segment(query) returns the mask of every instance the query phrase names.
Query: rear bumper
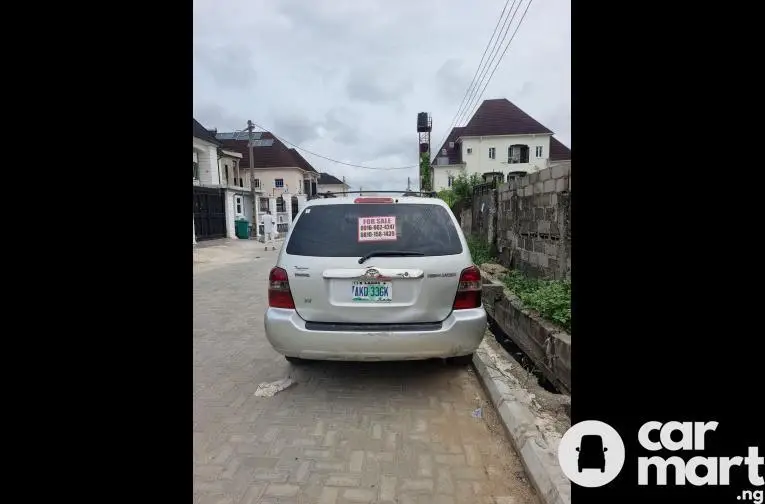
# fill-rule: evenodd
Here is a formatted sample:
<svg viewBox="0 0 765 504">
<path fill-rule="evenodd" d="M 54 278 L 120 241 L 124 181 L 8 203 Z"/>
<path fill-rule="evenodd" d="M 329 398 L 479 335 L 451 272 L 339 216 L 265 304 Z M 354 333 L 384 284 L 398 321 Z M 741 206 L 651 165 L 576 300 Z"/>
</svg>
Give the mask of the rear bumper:
<svg viewBox="0 0 765 504">
<path fill-rule="evenodd" d="M 453 311 L 437 330 L 419 331 L 333 331 L 310 330 L 306 328 L 306 322 L 293 310 L 274 308 L 268 308 L 264 318 L 266 337 L 275 350 L 285 356 L 321 360 L 384 361 L 455 357 L 473 353 L 479 345 L 485 332 L 487 318 L 485 309 L 481 308 Z"/>
</svg>

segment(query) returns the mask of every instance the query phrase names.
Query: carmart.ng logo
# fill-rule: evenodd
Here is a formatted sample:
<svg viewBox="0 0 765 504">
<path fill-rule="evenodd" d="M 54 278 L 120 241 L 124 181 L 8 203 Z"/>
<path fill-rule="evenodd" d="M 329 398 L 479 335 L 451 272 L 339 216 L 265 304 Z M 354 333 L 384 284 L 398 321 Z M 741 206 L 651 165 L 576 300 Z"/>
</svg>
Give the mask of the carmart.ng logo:
<svg viewBox="0 0 765 504">
<path fill-rule="evenodd" d="M 623 467 L 625 459 L 625 449 L 623 441 L 617 431 L 607 424 L 599 421 L 591 420 L 576 423 L 565 433 L 560 442 L 558 450 L 558 457 L 561 469 L 572 482 L 584 487 L 599 487 L 607 484 L 617 477 Z"/>
<path fill-rule="evenodd" d="M 572 482 L 585 487 L 598 487 L 614 480 L 624 466 L 625 450 L 622 439 L 612 427 L 600 421 L 585 421 L 573 425 L 564 435 L 559 445 L 558 456 L 561 469 Z M 699 455 L 691 457 L 672 456 L 664 457 L 658 455 L 638 457 L 638 485 L 648 485 L 665 486 L 669 484 L 680 485 L 705 486 L 730 485 L 730 473 L 737 468 L 745 472 L 751 485 L 761 487 L 765 484 L 765 480 L 760 473 L 760 467 L 765 461 L 759 454 L 759 447 L 749 446 L 746 456 L 720 457 L 707 457 Z M 666 422 L 648 421 L 639 428 L 637 438 L 642 448 L 650 452 L 686 452 L 691 451 L 700 452 L 705 450 L 705 438 L 717 429 L 719 422 Z M 763 490 L 743 490 L 736 499 L 752 501 L 758 504 L 763 503 Z"/>
</svg>

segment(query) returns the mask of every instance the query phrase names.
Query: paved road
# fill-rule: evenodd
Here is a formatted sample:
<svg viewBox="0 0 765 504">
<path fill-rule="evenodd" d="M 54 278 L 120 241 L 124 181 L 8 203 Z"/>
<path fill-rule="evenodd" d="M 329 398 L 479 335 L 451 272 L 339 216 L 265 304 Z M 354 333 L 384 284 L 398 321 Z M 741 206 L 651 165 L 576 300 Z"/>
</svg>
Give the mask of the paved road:
<svg viewBox="0 0 765 504">
<path fill-rule="evenodd" d="M 264 252 L 254 241 L 202 247 L 195 252 L 194 281 L 194 503 L 231 503 L 254 504 L 297 503 L 340 504 L 352 503 L 441 504 L 522 504 L 539 502 L 525 477 L 518 457 L 494 423 L 495 416 L 472 370 L 447 367 L 440 362 L 418 362 L 361 364 L 324 362 L 301 368 L 292 367 L 270 347 L 264 335 L 263 318 L 268 271 L 275 261 L 276 251 Z M 258 384 L 280 379 L 290 375 L 297 384 L 269 399 L 253 396 Z M 474 418 L 470 413 L 479 405 L 484 406 L 484 418 Z"/>
</svg>

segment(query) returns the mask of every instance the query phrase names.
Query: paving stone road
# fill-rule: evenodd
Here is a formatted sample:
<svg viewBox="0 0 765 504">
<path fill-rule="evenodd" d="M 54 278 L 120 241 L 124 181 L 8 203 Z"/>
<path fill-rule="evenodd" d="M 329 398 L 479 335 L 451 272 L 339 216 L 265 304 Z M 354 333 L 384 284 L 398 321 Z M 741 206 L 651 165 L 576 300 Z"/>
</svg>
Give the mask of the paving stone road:
<svg viewBox="0 0 765 504">
<path fill-rule="evenodd" d="M 328 504 L 373 503 L 398 504 L 522 504 L 539 502 L 525 476 L 519 459 L 493 420 L 494 414 L 472 369 L 454 368 L 437 361 L 367 364 L 320 362 L 296 369 L 269 347 L 263 327 L 268 272 L 278 252 L 264 251 L 253 240 L 202 245 L 194 252 L 194 391 L 193 410 L 194 504 L 246 504 L 307 503 Z M 278 380 L 289 376 L 297 383 L 271 398 L 253 396 L 259 383 Z M 474 418 L 471 413 L 480 404 L 484 409 L 483 418 Z"/>
</svg>

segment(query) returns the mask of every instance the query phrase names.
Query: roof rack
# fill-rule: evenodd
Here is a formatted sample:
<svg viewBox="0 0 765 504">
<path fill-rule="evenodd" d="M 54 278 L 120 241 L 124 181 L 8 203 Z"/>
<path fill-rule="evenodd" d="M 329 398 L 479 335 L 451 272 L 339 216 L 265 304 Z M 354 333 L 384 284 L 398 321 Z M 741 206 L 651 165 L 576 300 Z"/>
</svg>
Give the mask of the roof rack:
<svg viewBox="0 0 765 504">
<path fill-rule="evenodd" d="M 410 190 L 398 191 L 381 191 L 368 190 L 364 191 L 355 191 L 333 192 L 317 193 L 316 197 L 332 198 L 337 196 L 335 195 L 358 194 L 367 194 L 371 195 L 380 194 L 399 194 L 403 196 L 435 197 L 437 196 L 437 192 L 433 191 L 414 191 Z"/>
</svg>

